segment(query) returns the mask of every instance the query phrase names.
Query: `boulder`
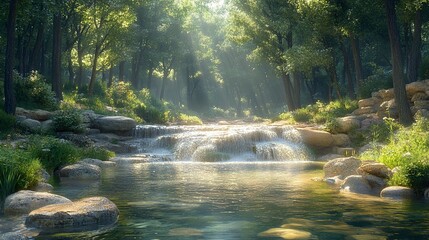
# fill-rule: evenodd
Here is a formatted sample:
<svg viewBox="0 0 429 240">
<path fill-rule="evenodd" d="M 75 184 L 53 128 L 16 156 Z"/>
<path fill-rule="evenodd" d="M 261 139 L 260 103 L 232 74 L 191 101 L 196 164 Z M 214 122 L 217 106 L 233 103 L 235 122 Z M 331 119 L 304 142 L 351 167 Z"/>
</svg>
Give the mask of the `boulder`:
<svg viewBox="0 0 429 240">
<path fill-rule="evenodd" d="M 380 90 L 379 93 L 380 97 L 384 100 L 382 101 L 388 101 L 394 98 L 394 89 L 392 88 L 390 89 L 384 90 Z"/>
<path fill-rule="evenodd" d="M 417 93 L 422 92 L 424 93 L 427 89 L 428 91 L 428 86 L 425 82 L 419 81 L 415 81 L 417 82 L 411 82 L 413 83 L 406 84 L 406 91 L 408 95 L 408 96 L 412 96 L 416 94 Z"/>
<path fill-rule="evenodd" d="M 414 102 L 424 100 L 428 100 L 429 96 L 425 93 L 419 92 L 415 94 L 414 94 L 411 99 L 411 102 Z"/>
<path fill-rule="evenodd" d="M 31 111 L 28 111 L 28 114 L 26 116 L 32 119 L 40 121 L 45 121 L 50 119 L 52 115 L 52 113 L 48 111 L 44 110 L 35 110 Z"/>
<path fill-rule="evenodd" d="M 53 121 L 51 120 L 48 120 L 41 122 L 41 131 L 46 133 L 47 132 L 51 131 L 52 129 L 53 131 Z"/>
<path fill-rule="evenodd" d="M 115 162 L 109 161 L 104 161 L 97 159 L 85 158 L 87 159 L 83 159 L 79 162 L 86 164 L 90 164 L 95 165 L 102 168 L 107 167 L 115 166 L 116 164 Z"/>
<path fill-rule="evenodd" d="M 370 185 L 367 180 L 360 175 L 351 175 L 344 179 L 344 183 L 341 186 L 341 191 L 362 194 L 370 194 L 372 193 L 372 189 Z"/>
<path fill-rule="evenodd" d="M 65 167 L 60 170 L 60 177 L 62 177 L 74 179 L 99 179 L 101 175 L 101 168 L 95 165 L 89 164 L 78 163 L 76 164 L 70 165 Z"/>
<path fill-rule="evenodd" d="M 51 184 L 44 182 L 39 182 L 36 186 L 32 188 L 33 191 L 40 192 L 51 192 L 54 188 Z"/>
<path fill-rule="evenodd" d="M 352 115 L 356 115 L 355 116 L 375 113 L 379 110 L 379 106 L 372 106 L 370 107 L 365 107 L 357 109 L 354 111 L 353 111 Z"/>
<path fill-rule="evenodd" d="M 6 214 L 25 214 L 31 212 L 31 211 L 47 205 L 55 204 L 70 203 L 71 201 L 64 197 L 57 195 L 44 192 L 38 192 L 26 190 L 23 190 L 8 196 L 5 201 L 4 209 Z"/>
<path fill-rule="evenodd" d="M 414 192 L 411 188 L 398 186 L 391 186 L 386 188 L 385 188 L 381 191 L 380 195 L 382 198 L 386 198 L 398 200 L 412 199 L 416 197 L 415 193 Z"/>
<path fill-rule="evenodd" d="M 362 175 L 369 174 L 385 179 L 387 179 L 391 177 L 392 175 L 392 173 L 390 169 L 385 165 L 381 163 L 369 162 L 371 163 L 365 163 L 357 169 L 358 173 Z"/>
<path fill-rule="evenodd" d="M 338 125 L 338 126 L 336 130 L 340 133 L 348 133 L 352 130 L 360 127 L 361 124 L 359 119 L 357 117 L 353 116 L 346 116 L 348 117 L 337 118 L 336 121 Z"/>
<path fill-rule="evenodd" d="M 351 175 L 353 175 L 357 174 L 357 170 L 360 166 L 361 165 L 361 161 L 360 160 L 353 157 L 345 157 L 347 158 L 342 158 L 334 159 L 326 163 L 323 168 L 324 169 L 325 177 L 326 178 L 337 176 L 339 176 L 343 179 Z"/>
<path fill-rule="evenodd" d="M 106 198 L 102 197 L 93 197 L 91 198 L 86 198 L 79 201 L 68 203 L 52 205 L 46 206 L 33 211 L 29 215 L 26 220 L 26 224 L 27 226 L 45 229 L 50 229 L 72 227 L 86 227 L 102 225 L 107 225 L 115 223 L 118 219 L 119 211 L 115 204 Z"/>
<path fill-rule="evenodd" d="M 136 127 L 136 123 L 135 120 L 127 117 L 119 116 L 104 116 L 106 117 L 102 117 L 95 120 L 95 124 L 99 130 L 100 129 L 103 132 L 114 132 L 112 133 L 119 132 L 125 132 L 130 131 Z"/>
<path fill-rule="evenodd" d="M 10 232 L 8 233 L 0 233 L 0 240 L 25 240 L 30 239 L 24 235 L 20 233 L 14 232 Z"/>
<path fill-rule="evenodd" d="M 48 182 L 50 178 L 50 174 L 44 169 L 41 169 L 39 172 L 40 178 L 41 176 L 41 181 L 44 182 Z"/>
<path fill-rule="evenodd" d="M 414 102 L 414 107 L 421 109 L 429 109 L 429 100 L 419 100 Z"/>
<path fill-rule="evenodd" d="M 380 191 L 387 186 L 387 179 L 384 179 L 370 174 L 366 174 L 361 176 L 368 181 L 369 185 L 374 189 L 376 189 Z"/>
<path fill-rule="evenodd" d="M 378 115 L 376 115 L 371 117 L 370 117 L 363 120 L 362 120 L 361 124 L 361 128 L 364 130 L 368 129 L 369 128 L 373 125 L 381 124 L 384 121 L 376 116 Z"/>
<path fill-rule="evenodd" d="M 342 147 L 347 146 L 351 144 L 351 141 L 348 135 L 344 134 L 334 134 L 333 136 L 332 134 L 334 141 L 334 145 Z"/>
<path fill-rule="evenodd" d="M 300 134 L 304 144 L 306 144 L 315 147 L 329 147 L 333 146 L 334 140 L 334 139 L 331 133 L 324 131 L 311 129 L 309 128 L 297 128 L 297 129 Z"/>
<path fill-rule="evenodd" d="M 372 98 L 363 99 L 359 100 L 358 103 L 359 108 L 370 107 L 377 105 L 379 105 L 380 104 L 382 100 L 380 98 L 370 97 Z"/>
<path fill-rule="evenodd" d="M 336 177 L 331 177 L 324 179 L 325 182 L 332 185 L 337 185 L 341 186 L 344 182 L 344 180 L 339 178 L 339 176 L 334 176 Z"/>
<path fill-rule="evenodd" d="M 37 120 L 32 119 L 28 118 L 20 122 L 19 123 L 20 126 L 31 132 L 39 132 L 41 129 L 41 122 L 40 122 Z"/>
</svg>

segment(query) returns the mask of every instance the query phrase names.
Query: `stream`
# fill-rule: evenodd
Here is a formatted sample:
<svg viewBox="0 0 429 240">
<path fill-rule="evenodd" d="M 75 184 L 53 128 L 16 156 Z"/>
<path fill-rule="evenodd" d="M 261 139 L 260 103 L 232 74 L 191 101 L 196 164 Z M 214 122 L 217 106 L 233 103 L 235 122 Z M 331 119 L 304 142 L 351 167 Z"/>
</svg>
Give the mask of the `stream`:
<svg viewBox="0 0 429 240">
<path fill-rule="evenodd" d="M 26 229 L 23 223 L 24 217 L 17 218 L 7 217 L 0 218 L 0 229 L 19 231 L 34 235 L 36 239 L 262 239 L 281 238 L 279 234 L 270 235 L 266 230 L 284 231 L 283 239 L 427 239 L 429 235 L 429 208 L 426 201 L 390 201 L 370 196 L 344 195 L 325 183 L 310 179 L 323 176 L 323 163 L 313 161 L 311 153 L 300 141 L 299 134 L 291 127 L 283 127 L 238 125 L 232 126 L 211 125 L 179 127 L 142 126 L 135 131 L 136 138 L 131 141 L 138 147 L 137 153 L 117 156 L 117 166 L 103 170 L 102 178 L 99 182 L 62 181 L 53 192 L 73 200 L 93 196 L 105 196 L 115 203 L 121 212 L 117 224 L 96 230 L 80 232 L 40 232 L 34 229 Z"/>
</svg>

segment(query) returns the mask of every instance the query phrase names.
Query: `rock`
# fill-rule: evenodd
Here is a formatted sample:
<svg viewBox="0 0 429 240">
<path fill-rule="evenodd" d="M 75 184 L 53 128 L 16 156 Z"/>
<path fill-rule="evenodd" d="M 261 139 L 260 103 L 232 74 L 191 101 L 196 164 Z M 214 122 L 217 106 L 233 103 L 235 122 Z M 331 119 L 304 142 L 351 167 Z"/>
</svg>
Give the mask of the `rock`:
<svg viewBox="0 0 429 240">
<path fill-rule="evenodd" d="M 361 123 L 360 124 L 360 120 L 357 117 L 353 116 L 346 116 L 348 117 L 337 118 L 336 120 L 338 124 L 338 128 L 336 130 L 340 133 L 349 133 L 351 130 L 359 128 Z"/>
<path fill-rule="evenodd" d="M 24 240 L 29 239 L 29 238 L 22 234 L 14 232 L 10 232 L 8 233 L 0 234 L 0 240 Z"/>
<path fill-rule="evenodd" d="M 258 236 L 263 237 L 279 237 L 283 239 L 308 239 L 311 237 L 311 233 L 305 231 L 292 229 L 282 228 L 272 228 L 268 230 L 260 233 L 259 232 Z"/>
<path fill-rule="evenodd" d="M 54 188 L 51 184 L 44 182 L 39 182 L 36 186 L 32 188 L 33 191 L 40 192 L 51 192 Z"/>
<path fill-rule="evenodd" d="M 116 163 L 111 161 L 104 161 L 97 159 L 85 158 L 87 159 L 83 159 L 79 162 L 83 163 L 95 165 L 102 168 L 107 167 L 116 166 Z"/>
<path fill-rule="evenodd" d="M 103 117 L 104 116 L 94 113 L 94 111 L 90 110 L 86 110 L 82 112 L 82 119 L 83 123 L 91 124 L 95 122 L 96 119 Z"/>
<path fill-rule="evenodd" d="M 83 227 L 113 224 L 118 220 L 119 211 L 115 204 L 106 198 L 102 197 L 93 197 L 91 198 L 86 198 L 79 201 L 68 203 L 52 205 L 46 206 L 33 211 L 30 213 L 26 220 L 26 226 L 35 227 L 45 229 L 72 227 Z"/>
<path fill-rule="evenodd" d="M 306 128 L 297 128 L 297 130 L 300 134 L 304 144 L 306 144 L 315 147 L 330 147 L 334 144 L 334 139 L 331 133 L 325 131 L 317 130 Z"/>
<path fill-rule="evenodd" d="M 396 102 L 395 99 L 391 99 L 391 100 L 383 102 L 380 106 L 380 108 L 384 109 L 395 108 L 396 108 L 397 104 L 396 106 Z"/>
<path fill-rule="evenodd" d="M 415 193 L 414 192 L 411 188 L 398 186 L 391 186 L 386 188 L 385 188 L 381 191 L 380 195 L 382 198 L 386 198 L 398 200 L 412 199 L 416 197 Z"/>
<path fill-rule="evenodd" d="M 113 133 L 120 132 L 126 132 L 130 131 L 136 127 L 136 123 L 135 120 L 127 117 L 119 116 L 105 116 L 107 117 L 102 117 L 95 120 L 95 124 L 99 130 L 100 129 L 103 132 L 109 132 Z"/>
<path fill-rule="evenodd" d="M 48 182 L 50 178 L 50 174 L 44 169 L 42 169 L 39 171 L 39 175 L 41 176 L 41 181 L 44 182 Z"/>
<path fill-rule="evenodd" d="M 41 131 L 45 133 L 50 131 L 53 130 L 53 121 L 51 120 L 48 120 L 41 122 Z"/>
<path fill-rule="evenodd" d="M 345 134 L 333 134 L 334 144 L 336 146 L 342 147 L 347 146 L 349 146 L 351 143 L 349 136 Z M 340 152 L 339 154 L 341 154 Z"/>
<path fill-rule="evenodd" d="M 372 126 L 375 125 L 380 124 L 384 121 L 377 117 L 369 117 L 371 118 L 367 118 L 363 120 L 362 120 L 361 124 L 361 128 L 364 130 L 368 129 Z"/>
<path fill-rule="evenodd" d="M 414 102 L 414 107 L 421 109 L 429 109 L 429 100 L 419 100 Z"/>
<path fill-rule="evenodd" d="M 391 89 L 385 90 L 380 90 L 379 93 L 380 97 L 384 100 L 382 101 L 388 101 L 394 98 L 394 90 L 392 87 Z"/>
<path fill-rule="evenodd" d="M 411 102 L 414 102 L 423 100 L 427 100 L 429 97 L 426 93 L 419 92 L 415 94 L 414 94 L 411 99 Z"/>
<path fill-rule="evenodd" d="M 370 107 L 365 107 L 357 109 L 354 111 L 353 111 L 352 115 L 362 115 L 376 113 L 379 109 L 379 107 L 377 106 L 372 106 Z"/>
<path fill-rule="evenodd" d="M 48 120 L 52 117 L 52 113 L 48 111 L 42 110 L 32 110 L 34 111 L 29 111 L 27 117 L 31 118 L 32 119 L 40 121 L 44 121 Z"/>
<path fill-rule="evenodd" d="M 345 157 L 342 155 L 332 153 L 330 154 L 324 155 L 320 157 L 317 158 L 317 161 L 327 161 L 335 159 Z"/>
<path fill-rule="evenodd" d="M 381 163 L 365 163 L 357 169 L 358 173 L 362 175 L 369 174 L 385 179 L 387 179 L 391 177 L 392 175 L 391 170 L 385 165 Z"/>
<path fill-rule="evenodd" d="M 370 174 L 366 174 L 361 176 L 368 181 L 369 185 L 374 189 L 379 189 L 380 191 L 387 186 L 387 180 Z"/>
<path fill-rule="evenodd" d="M 64 139 L 71 142 L 77 146 L 82 147 L 92 147 L 94 143 L 94 141 L 90 138 L 87 136 L 78 134 L 63 132 L 61 133 L 57 133 L 57 137 L 61 139 Z"/>
<path fill-rule="evenodd" d="M 411 82 L 413 83 L 406 84 L 406 91 L 408 95 L 408 96 L 412 96 L 416 94 L 417 93 L 422 92 L 424 93 L 427 89 L 428 91 L 428 85 L 425 83 L 421 81 L 417 81 L 415 82 Z"/>
<path fill-rule="evenodd" d="M 342 158 L 334 159 L 325 164 L 323 168 L 325 173 L 325 178 L 333 177 L 335 176 L 339 176 L 343 179 L 347 177 L 348 176 L 357 174 L 357 170 L 360 166 L 361 165 L 361 161 L 360 160 L 353 157 L 345 157 L 347 158 Z"/>
<path fill-rule="evenodd" d="M 325 182 L 329 184 L 336 185 L 337 185 L 341 186 L 344 182 L 345 181 L 339 178 L 341 177 L 337 176 L 334 176 L 336 177 L 332 177 L 324 179 Z"/>
<path fill-rule="evenodd" d="M 380 98 L 376 98 L 372 97 L 371 98 L 363 99 L 359 100 L 358 103 L 359 108 L 370 107 L 377 105 L 379 105 L 380 104 L 382 100 Z"/>
<path fill-rule="evenodd" d="M 19 121 L 19 125 L 29 131 L 34 133 L 39 132 L 40 132 L 41 128 L 41 123 L 39 121 L 32 119 L 26 119 L 20 122 Z"/>
<path fill-rule="evenodd" d="M 47 205 L 55 204 L 70 203 L 71 201 L 64 197 L 58 195 L 42 192 L 38 192 L 26 190 L 23 190 L 8 196 L 5 201 L 4 209 L 6 214 L 25 214 L 31 212 L 31 211 Z"/>
<path fill-rule="evenodd" d="M 88 135 L 92 135 L 99 134 L 102 132 L 98 129 L 89 128 L 85 130 L 85 134 Z"/>
<path fill-rule="evenodd" d="M 367 180 L 360 175 L 352 175 L 345 178 L 344 182 L 341 186 L 341 191 L 362 194 L 370 194 L 372 193 L 372 189 L 370 185 Z"/>
<path fill-rule="evenodd" d="M 60 170 L 60 177 L 63 177 L 75 179 L 98 179 L 100 178 L 101 168 L 95 165 L 78 163 L 79 164 L 75 164 L 68 166 L 65 167 Z"/>
</svg>

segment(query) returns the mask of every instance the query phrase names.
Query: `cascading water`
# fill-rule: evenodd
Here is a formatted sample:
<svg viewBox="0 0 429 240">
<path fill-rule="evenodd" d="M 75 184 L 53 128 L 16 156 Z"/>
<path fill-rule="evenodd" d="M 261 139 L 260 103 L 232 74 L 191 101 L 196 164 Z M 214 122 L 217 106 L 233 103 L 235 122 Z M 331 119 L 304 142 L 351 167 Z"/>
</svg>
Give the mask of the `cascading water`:
<svg viewBox="0 0 429 240">
<path fill-rule="evenodd" d="M 300 161 L 311 160 L 311 156 L 302 141 L 298 131 L 290 126 L 279 127 L 275 126 L 253 125 L 214 125 L 192 126 L 169 126 L 141 125 L 136 128 L 135 133 L 135 137 L 141 140 L 141 146 L 140 153 L 155 154 L 161 152 L 165 155 L 167 151 L 173 160 L 180 161 L 216 162 L 223 161 Z"/>
</svg>

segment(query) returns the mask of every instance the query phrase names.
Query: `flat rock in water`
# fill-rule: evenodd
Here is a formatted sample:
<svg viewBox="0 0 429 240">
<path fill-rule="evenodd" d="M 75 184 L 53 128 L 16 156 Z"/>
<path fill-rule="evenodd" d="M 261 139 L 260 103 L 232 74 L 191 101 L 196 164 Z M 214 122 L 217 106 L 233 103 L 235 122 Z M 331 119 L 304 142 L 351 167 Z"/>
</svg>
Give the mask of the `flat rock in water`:
<svg viewBox="0 0 429 240">
<path fill-rule="evenodd" d="M 116 163 L 112 161 L 104 161 L 97 159 L 85 158 L 87 159 L 83 159 L 79 162 L 86 164 L 90 164 L 98 166 L 102 168 L 105 167 L 109 167 L 116 166 Z"/>
<path fill-rule="evenodd" d="M 311 237 L 311 233 L 305 231 L 292 229 L 282 228 L 273 228 L 266 231 L 259 233 L 258 236 L 263 237 L 278 237 L 284 239 L 308 239 Z"/>
<path fill-rule="evenodd" d="M 415 193 L 414 192 L 411 188 L 398 186 L 391 186 L 386 188 L 385 188 L 381 191 L 380 195 L 382 198 L 386 198 L 398 200 L 412 199 L 416 197 Z"/>
<path fill-rule="evenodd" d="M 371 194 L 372 192 L 372 188 L 367 180 L 360 175 L 351 175 L 346 178 L 341 186 L 341 191 L 346 192 L 348 192 L 360 194 Z"/>
<path fill-rule="evenodd" d="M 68 166 L 65 167 L 60 170 L 60 177 L 64 177 L 76 179 L 99 179 L 101 175 L 101 168 L 95 165 L 83 163 L 77 163 L 79 164 L 75 164 Z"/>
<path fill-rule="evenodd" d="M 95 120 L 95 123 L 98 128 L 103 132 L 120 132 L 129 131 L 136 127 L 136 123 L 134 119 L 122 116 L 105 116 L 107 117 L 102 117 Z"/>
<path fill-rule="evenodd" d="M 26 190 L 23 190 L 8 196 L 5 201 L 4 209 L 6 214 L 25 214 L 30 212 L 34 210 L 47 205 L 56 204 L 71 203 L 71 200 L 61 196 L 49 193 L 43 192 L 38 192 Z"/>
<path fill-rule="evenodd" d="M 365 174 L 369 174 L 382 178 L 386 179 L 391 177 L 392 174 L 390 169 L 385 165 L 381 163 L 377 163 L 373 162 L 375 163 L 365 163 L 361 166 L 358 168 L 358 172 L 363 175 Z"/>
<path fill-rule="evenodd" d="M 334 159 L 326 163 L 323 168 L 325 173 L 325 178 L 333 177 L 335 176 L 339 176 L 343 179 L 348 176 L 357 174 L 357 170 L 360 166 L 361 165 L 361 161 L 360 160 L 353 157 L 348 157 L 346 158 L 342 158 Z"/>
<path fill-rule="evenodd" d="M 90 198 L 86 198 L 76 202 L 46 206 L 35 210 L 30 213 L 26 220 L 26 224 L 27 226 L 45 229 L 52 229 L 74 227 L 82 227 L 104 225 L 114 224 L 117 220 L 119 215 L 119 211 L 115 204 L 105 197 L 92 197 Z"/>
</svg>

